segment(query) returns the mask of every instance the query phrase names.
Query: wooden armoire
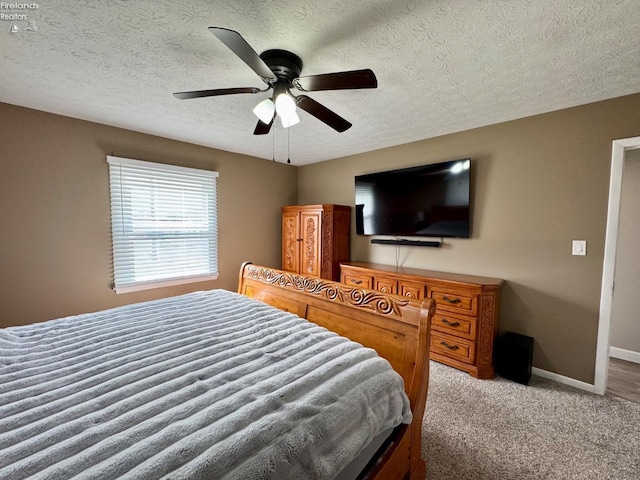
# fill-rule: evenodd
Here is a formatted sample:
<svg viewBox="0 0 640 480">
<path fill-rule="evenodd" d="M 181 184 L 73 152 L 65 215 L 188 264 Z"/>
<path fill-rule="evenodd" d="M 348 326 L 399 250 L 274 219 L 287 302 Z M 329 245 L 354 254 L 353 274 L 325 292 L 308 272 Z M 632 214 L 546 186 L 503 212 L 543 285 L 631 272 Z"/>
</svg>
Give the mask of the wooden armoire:
<svg viewBox="0 0 640 480">
<path fill-rule="evenodd" d="M 282 270 L 307 275 L 311 275 L 339 282 L 340 276 L 340 262 L 348 261 L 350 253 L 350 217 L 351 207 L 347 206 L 327 204 L 314 205 L 282 206 Z"/>
</svg>

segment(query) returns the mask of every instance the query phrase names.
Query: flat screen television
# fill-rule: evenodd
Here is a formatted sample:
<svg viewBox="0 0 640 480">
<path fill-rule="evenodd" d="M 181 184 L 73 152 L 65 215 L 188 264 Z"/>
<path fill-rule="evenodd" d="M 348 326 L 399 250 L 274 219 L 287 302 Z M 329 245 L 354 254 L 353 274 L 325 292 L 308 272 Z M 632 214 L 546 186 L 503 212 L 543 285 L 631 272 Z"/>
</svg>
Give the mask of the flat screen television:
<svg viewBox="0 0 640 480">
<path fill-rule="evenodd" d="M 470 238 L 470 159 L 467 158 L 433 164 L 355 176 L 356 232 L 361 235 L 375 235 Z"/>
</svg>

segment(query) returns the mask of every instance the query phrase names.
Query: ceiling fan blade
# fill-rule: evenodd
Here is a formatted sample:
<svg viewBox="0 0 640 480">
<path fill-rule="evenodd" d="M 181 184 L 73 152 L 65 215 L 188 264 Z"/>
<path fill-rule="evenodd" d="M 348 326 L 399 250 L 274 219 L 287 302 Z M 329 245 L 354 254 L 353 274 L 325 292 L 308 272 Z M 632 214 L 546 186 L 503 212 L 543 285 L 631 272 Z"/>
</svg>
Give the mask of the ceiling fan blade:
<svg viewBox="0 0 640 480">
<path fill-rule="evenodd" d="M 260 57 L 238 32 L 220 27 L 209 27 L 209 30 L 233 52 L 239 57 L 267 83 L 269 83 L 277 81 L 277 77 Z"/>
<path fill-rule="evenodd" d="M 296 97 L 297 106 L 304 110 L 334 129 L 339 132 L 343 132 L 351 127 L 352 124 L 332 111 L 322 105 L 308 96 L 301 95 Z"/>
<path fill-rule="evenodd" d="M 377 80 L 373 71 L 369 69 L 358 70 L 325 74 L 307 76 L 297 78 L 292 81 L 293 85 L 299 90 L 308 92 L 314 91 L 375 88 L 377 87 Z"/>
<path fill-rule="evenodd" d="M 275 118 L 275 114 L 271 121 L 267 124 L 263 123 L 260 119 L 258 122 L 254 131 L 254 135 L 264 135 L 269 133 L 273 124 Z"/>
<path fill-rule="evenodd" d="M 226 95 L 233 94 L 238 94 L 249 93 L 253 94 L 258 93 L 264 91 L 257 88 L 249 87 L 244 88 L 230 88 L 220 89 L 202 90 L 196 91 L 178 92 L 173 94 L 176 98 L 183 99 L 187 99 L 205 97 Z"/>
</svg>

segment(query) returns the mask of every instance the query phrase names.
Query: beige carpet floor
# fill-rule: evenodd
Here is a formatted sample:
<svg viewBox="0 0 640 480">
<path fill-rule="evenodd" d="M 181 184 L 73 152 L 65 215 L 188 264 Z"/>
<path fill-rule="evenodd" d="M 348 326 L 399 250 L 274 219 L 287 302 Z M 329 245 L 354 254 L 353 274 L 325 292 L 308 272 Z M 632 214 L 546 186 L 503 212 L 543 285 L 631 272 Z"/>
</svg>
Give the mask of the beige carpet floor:
<svg viewBox="0 0 640 480">
<path fill-rule="evenodd" d="M 462 372 L 431 361 L 431 373 L 425 417 L 423 423 L 423 455 L 427 462 L 427 480 L 536 480 L 540 479 L 621 480 L 640 480 L 640 405 L 611 395 L 599 396 L 533 375 L 528 387 L 499 377 L 492 380 L 477 380 Z"/>
</svg>

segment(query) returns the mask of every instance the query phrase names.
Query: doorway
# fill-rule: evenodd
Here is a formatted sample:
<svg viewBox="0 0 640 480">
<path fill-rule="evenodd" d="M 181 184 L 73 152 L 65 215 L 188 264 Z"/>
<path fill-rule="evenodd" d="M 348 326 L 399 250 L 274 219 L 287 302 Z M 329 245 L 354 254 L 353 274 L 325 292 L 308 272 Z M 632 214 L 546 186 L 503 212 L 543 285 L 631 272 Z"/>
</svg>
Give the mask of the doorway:
<svg viewBox="0 0 640 480">
<path fill-rule="evenodd" d="M 618 235 L 619 219 L 622 183 L 622 176 L 626 151 L 640 148 L 640 136 L 614 141 L 612 148 L 611 170 L 604 257 L 600 305 L 598 334 L 596 352 L 596 364 L 594 382 L 594 392 L 602 395 L 606 392 L 609 363 L 609 355 L 611 324 L 611 315 L 613 300 L 613 289 L 615 277 L 615 265 Z"/>
</svg>

